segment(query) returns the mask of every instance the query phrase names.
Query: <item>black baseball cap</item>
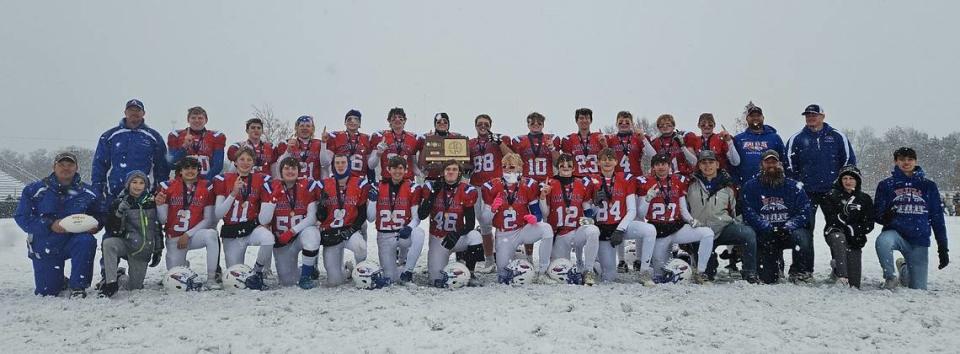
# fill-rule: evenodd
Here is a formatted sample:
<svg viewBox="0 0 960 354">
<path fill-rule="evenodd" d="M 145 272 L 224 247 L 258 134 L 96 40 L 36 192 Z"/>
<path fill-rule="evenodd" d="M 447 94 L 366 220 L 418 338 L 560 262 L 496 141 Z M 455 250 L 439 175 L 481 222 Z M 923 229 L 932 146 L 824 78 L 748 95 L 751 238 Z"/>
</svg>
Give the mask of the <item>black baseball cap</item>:
<svg viewBox="0 0 960 354">
<path fill-rule="evenodd" d="M 654 165 L 660 163 L 670 163 L 671 157 L 669 154 L 665 153 L 658 153 L 651 158 L 651 165 Z"/>
<path fill-rule="evenodd" d="M 821 106 L 817 104 L 809 104 L 805 109 L 802 115 L 815 114 L 824 114 L 824 113 Z"/>
<path fill-rule="evenodd" d="M 67 160 L 76 164 L 78 161 L 77 157 L 74 153 L 70 152 L 61 152 L 55 156 L 54 163 L 58 163 L 64 160 Z"/>
<path fill-rule="evenodd" d="M 762 109 L 758 106 L 751 106 L 747 111 L 747 115 L 750 115 L 755 113 L 763 115 Z"/>
<path fill-rule="evenodd" d="M 711 150 L 703 150 L 698 153 L 697 157 L 698 161 L 708 160 L 712 160 L 716 161 L 718 160 L 715 152 Z"/>
<path fill-rule="evenodd" d="M 144 105 L 141 100 L 135 99 L 130 99 L 130 100 L 126 102 L 126 104 L 125 108 L 128 108 L 135 107 L 141 110 L 146 110 L 144 109 Z"/>
</svg>

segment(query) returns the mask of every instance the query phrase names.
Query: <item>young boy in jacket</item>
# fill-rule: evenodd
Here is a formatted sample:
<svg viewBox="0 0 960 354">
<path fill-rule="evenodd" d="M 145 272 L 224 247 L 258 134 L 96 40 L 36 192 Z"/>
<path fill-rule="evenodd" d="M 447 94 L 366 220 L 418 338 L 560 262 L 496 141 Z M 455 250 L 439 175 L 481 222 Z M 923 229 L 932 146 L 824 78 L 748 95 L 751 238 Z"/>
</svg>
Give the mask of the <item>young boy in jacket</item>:
<svg viewBox="0 0 960 354">
<path fill-rule="evenodd" d="M 939 270 L 945 268 L 949 263 L 945 223 L 939 191 L 935 182 L 926 178 L 923 170 L 917 164 L 917 154 L 912 148 L 902 147 L 894 152 L 896 167 L 892 170 L 892 175 L 878 184 L 876 192 L 875 215 L 877 222 L 883 225 L 883 231 L 878 237 L 875 245 L 885 281 L 883 285 L 884 289 L 893 289 L 900 285 L 905 285 L 912 289 L 926 289 L 928 249 L 930 245 L 931 228 L 938 245 Z M 896 270 L 893 255 L 894 250 L 900 251 L 903 257 L 896 262 L 900 265 Z M 896 278 L 895 271 L 899 271 L 900 279 Z"/>
<path fill-rule="evenodd" d="M 824 234 L 831 251 L 833 273 L 838 285 L 848 285 L 853 287 L 860 288 L 861 273 L 861 250 L 866 243 L 866 236 L 874 227 L 874 209 L 872 198 L 861 190 L 862 181 L 860 171 L 855 166 L 849 165 L 842 168 L 832 190 L 826 194 L 822 205 L 826 223 L 824 230 Z"/>
<path fill-rule="evenodd" d="M 160 264 L 164 241 L 162 230 L 157 214 L 156 203 L 148 191 L 149 181 L 146 174 L 137 169 L 127 174 L 124 192 L 113 201 L 105 218 L 112 237 L 104 239 L 102 245 L 105 273 L 105 281 L 100 290 L 100 297 L 111 297 L 119 290 L 117 269 L 120 257 L 126 257 L 130 269 L 126 286 L 127 290 L 142 289 L 148 264 L 152 268 Z"/>
</svg>

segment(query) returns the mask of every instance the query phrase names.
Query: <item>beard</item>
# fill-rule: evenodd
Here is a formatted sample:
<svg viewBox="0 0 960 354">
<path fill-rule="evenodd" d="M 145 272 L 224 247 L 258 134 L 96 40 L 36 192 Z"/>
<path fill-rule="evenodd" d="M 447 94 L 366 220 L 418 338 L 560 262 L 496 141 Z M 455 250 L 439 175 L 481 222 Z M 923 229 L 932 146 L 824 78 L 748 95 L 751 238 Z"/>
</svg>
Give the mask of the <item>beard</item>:
<svg viewBox="0 0 960 354">
<path fill-rule="evenodd" d="M 783 168 L 781 165 L 776 167 L 764 169 L 761 173 L 759 177 L 762 184 L 766 186 L 775 187 L 782 185 L 785 177 Z"/>
</svg>

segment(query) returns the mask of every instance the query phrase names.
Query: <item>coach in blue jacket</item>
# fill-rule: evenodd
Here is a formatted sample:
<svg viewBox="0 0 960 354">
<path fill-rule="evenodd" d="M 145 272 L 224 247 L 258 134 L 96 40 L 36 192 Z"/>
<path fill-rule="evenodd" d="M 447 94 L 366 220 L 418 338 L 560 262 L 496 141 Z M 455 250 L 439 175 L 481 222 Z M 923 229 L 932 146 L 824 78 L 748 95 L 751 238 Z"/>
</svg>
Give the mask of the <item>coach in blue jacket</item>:
<svg viewBox="0 0 960 354">
<path fill-rule="evenodd" d="M 779 156 L 783 156 L 785 152 L 784 144 L 782 139 L 774 128 L 764 124 L 764 117 L 762 109 L 757 106 L 752 106 L 747 111 L 746 121 L 748 126 L 746 130 L 734 137 L 734 145 L 741 162 L 736 166 L 731 166 L 731 173 L 736 180 L 737 184 L 741 186 L 747 181 L 757 176 L 760 171 L 761 155 L 768 150 L 775 150 Z"/>
<path fill-rule="evenodd" d="M 913 289 L 927 289 L 928 250 L 932 228 L 938 246 L 939 270 L 949 265 L 946 229 L 939 191 L 935 182 L 926 178 L 922 169 L 916 164 L 917 158 L 916 152 L 911 148 L 901 147 L 894 152 L 895 166 L 892 175 L 879 183 L 875 194 L 876 220 L 884 227 L 876 241 L 875 246 L 885 281 L 884 288 L 893 289 L 902 284 Z M 893 257 L 893 250 L 900 251 L 905 261 L 898 260 L 896 266 Z M 900 280 L 895 276 L 898 269 L 900 274 Z"/>
<path fill-rule="evenodd" d="M 77 158 L 74 154 L 66 152 L 56 155 L 52 175 L 24 187 L 14 218 L 19 227 L 27 233 L 28 257 L 32 260 L 35 278 L 35 295 L 56 296 L 68 286 L 72 297 L 86 297 L 85 289 L 91 284 L 93 263 L 97 245 L 93 233 L 98 232 L 98 227 L 83 233 L 68 233 L 59 225 L 59 221 L 66 216 L 80 213 L 90 215 L 102 221 L 103 205 L 99 196 L 91 190 L 90 186 L 80 181 L 77 164 Z M 64 285 L 64 265 L 66 259 L 71 259 L 71 269 L 69 281 Z"/>
<path fill-rule="evenodd" d="M 793 260 L 789 272 L 791 282 L 812 282 L 813 259 L 812 254 L 812 236 L 806 221 L 809 214 L 810 205 L 809 200 L 796 181 L 786 178 L 777 151 L 769 150 L 762 154 L 761 173 L 756 177 L 746 182 L 741 188 L 744 221 L 754 229 L 757 235 L 758 274 L 760 281 L 768 284 L 777 282 L 783 265 L 782 251 L 789 248 L 793 250 Z"/>
<path fill-rule="evenodd" d="M 813 230 L 815 225 L 815 214 L 827 193 L 831 190 L 841 168 L 848 165 L 856 165 L 856 157 L 849 141 L 845 135 L 824 122 L 825 115 L 821 107 L 816 104 L 810 104 L 802 114 L 806 121 L 806 126 L 800 131 L 788 139 L 786 146 L 787 154 L 784 165 L 787 177 L 797 180 L 803 184 L 803 188 L 811 202 L 811 214 L 808 221 L 809 229 Z"/>
<path fill-rule="evenodd" d="M 107 206 L 124 188 L 124 179 L 130 171 L 138 170 L 147 173 L 153 180 L 153 186 L 168 179 L 170 170 L 166 159 L 167 151 L 163 137 L 144 123 L 145 112 L 143 103 L 136 99 L 131 99 L 126 103 L 125 116 L 116 127 L 111 128 L 101 135 L 93 158 L 92 175 L 92 186 L 94 192 L 105 197 L 105 202 Z"/>
</svg>

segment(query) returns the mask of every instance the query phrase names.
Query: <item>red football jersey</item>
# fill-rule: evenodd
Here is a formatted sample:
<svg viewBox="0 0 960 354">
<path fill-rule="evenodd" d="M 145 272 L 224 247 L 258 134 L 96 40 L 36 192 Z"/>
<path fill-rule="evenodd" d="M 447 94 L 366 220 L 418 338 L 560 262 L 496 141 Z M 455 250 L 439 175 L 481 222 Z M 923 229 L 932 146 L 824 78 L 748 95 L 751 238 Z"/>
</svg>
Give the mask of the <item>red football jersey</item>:
<svg viewBox="0 0 960 354">
<path fill-rule="evenodd" d="M 358 208 L 365 205 L 369 186 L 365 178 L 351 177 L 347 178 L 346 184 L 341 188 L 334 177 L 324 179 L 320 184 L 320 188 L 317 190 L 318 200 L 321 194 L 325 195 L 325 203 L 322 205 L 318 204 L 317 208 L 326 208 L 328 212 L 326 220 L 319 220 L 322 229 L 339 228 L 352 225 L 356 220 L 358 216 Z"/>
<path fill-rule="evenodd" d="M 470 156 L 473 166 L 473 170 L 470 181 L 473 186 L 480 186 L 491 180 L 502 176 L 502 158 L 503 154 L 500 146 L 494 143 L 488 137 L 478 138 L 473 138 L 468 141 Z M 500 134 L 501 144 L 509 144 L 510 138 Z"/>
<path fill-rule="evenodd" d="M 502 195 L 504 204 L 499 211 L 495 211 L 492 223 L 495 228 L 499 231 L 511 231 L 519 229 L 526 225 L 524 218 L 529 212 L 529 204 L 532 202 L 538 202 L 540 192 L 539 187 L 539 183 L 530 178 L 523 177 L 515 184 L 508 187 L 502 177 L 490 180 L 483 185 L 482 190 L 482 196 L 485 204 L 490 206 L 498 195 Z"/>
<path fill-rule="evenodd" d="M 271 172 L 270 166 L 277 161 L 273 145 L 267 141 L 253 142 L 246 140 L 241 142 L 237 142 L 229 146 L 227 150 L 227 158 L 232 162 L 236 162 L 236 151 L 242 146 L 247 146 L 253 149 L 255 153 L 254 170 L 266 174 L 270 174 Z"/>
<path fill-rule="evenodd" d="M 645 197 L 650 190 L 655 187 L 659 188 L 657 195 L 650 201 L 647 213 L 645 217 L 649 223 L 670 223 L 682 221 L 682 217 L 679 208 L 679 199 L 685 196 L 687 188 L 687 178 L 679 174 L 671 174 L 666 177 L 658 178 L 652 174 L 651 175 L 643 176 L 637 178 L 637 198 Z"/>
<path fill-rule="evenodd" d="M 213 185 L 203 178 L 198 179 L 195 184 L 188 186 L 179 177 L 160 183 L 159 193 L 164 193 L 167 197 L 167 221 L 165 225 L 165 231 L 168 237 L 178 237 L 195 226 L 204 219 L 204 208 L 214 203 Z"/>
<path fill-rule="evenodd" d="M 380 143 L 385 143 L 387 147 L 384 152 L 380 157 L 381 179 L 386 180 L 391 178 L 387 166 L 388 160 L 393 156 L 402 156 L 408 163 L 408 167 L 405 179 L 412 180 L 414 176 L 413 166 L 418 152 L 422 149 L 423 139 L 415 134 L 405 131 L 398 134 L 390 130 L 386 130 L 374 134 L 371 138 L 370 145 L 371 149 L 376 149 Z"/>
<path fill-rule="evenodd" d="M 349 157 L 349 164 L 352 176 L 357 177 L 366 177 L 368 168 L 367 161 L 371 150 L 370 139 L 368 135 L 363 133 L 351 134 L 348 131 L 328 132 L 327 145 L 327 149 L 331 151 L 335 155 L 343 154 Z"/>
<path fill-rule="evenodd" d="M 644 145 L 642 139 L 646 138 L 636 134 L 630 133 L 623 135 L 618 134 L 607 135 L 608 146 L 614 151 L 619 162 L 616 169 L 617 172 L 623 172 L 638 176 L 643 175 L 642 158 L 644 153 L 643 150 Z"/>
<path fill-rule="evenodd" d="M 377 231 L 387 232 L 391 232 L 399 230 L 411 222 L 412 218 L 419 217 L 412 214 L 412 207 L 418 206 L 421 200 L 421 194 L 420 187 L 412 181 L 404 180 L 399 187 L 393 192 L 391 192 L 391 182 L 382 182 L 377 185 L 378 190 L 376 225 Z"/>
<path fill-rule="evenodd" d="M 728 144 L 722 140 L 718 134 L 712 134 L 707 137 L 700 136 L 692 132 L 688 132 L 684 137 L 685 145 L 691 148 L 695 154 L 697 154 L 704 149 L 715 151 L 720 168 L 725 170 L 729 168 L 729 162 L 727 156 L 729 148 Z"/>
<path fill-rule="evenodd" d="M 267 175 L 256 172 L 244 177 L 239 176 L 238 172 L 229 172 L 215 177 L 213 183 L 213 189 L 216 196 L 221 196 L 226 197 L 231 194 L 237 179 L 242 178 L 247 186 L 241 191 L 240 196 L 235 198 L 233 205 L 229 211 L 224 215 L 223 219 L 224 225 L 229 225 L 241 223 L 254 220 L 257 220 L 261 202 L 260 198 L 263 192 L 264 186 L 271 178 Z"/>
<path fill-rule="evenodd" d="M 218 131 L 205 129 L 199 132 L 194 132 L 187 128 L 173 131 L 169 133 L 167 142 L 168 150 L 173 150 L 186 149 L 185 156 L 191 156 L 197 158 L 200 164 L 200 175 L 205 177 L 209 173 L 213 156 L 215 151 L 223 151 L 226 144 L 226 137 Z M 193 143 L 183 147 L 183 141 L 187 134 L 193 134 Z"/>
<path fill-rule="evenodd" d="M 532 178 L 538 182 L 542 182 L 554 175 L 552 150 L 547 147 L 546 141 L 552 141 L 555 149 L 560 145 L 560 139 L 550 134 L 535 135 L 530 134 L 512 138 L 509 146 L 512 150 L 520 155 L 522 159 L 526 162 L 523 167 L 523 175 Z"/>
<path fill-rule="evenodd" d="M 321 177 L 321 162 L 320 158 L 321 142 L 319 139 L 312 139 L 305 141 L 297 139 L 297 145 L 290 146 L 285 142 L 279 144 L 276 151 L 278 157 L 286 153 L 300 160 L 300 171 L 299 176 L 309 178 L 313 180 L 319 180 Z"/>
<path fill-rule="evenodd" d="M 317 190 L 317 184 L 312 180 L 305 178 L 299 178 L 293 187 L 288 190 L 282 180 L 278 179 L 273 179 L 269 182 L 265 184 L 261 198 L 261 202 L 271 202 L 276 204 L 274 212 L 274 216 L 271 225 L 272 231 L 277 235 L 287 230 L 292 226 L 304 219 L 307 215 L 309 203 L 316 201 L 315 191 Z"/>
<path fill-rule="evenodd" d="M 676 135 L 669 137 L 659 137 L 651 139 L 651 144 L 658 154 L 661 153 L 667 153 L 672 157 L 671 162 L 674 172 L 687 176 L 693 173 L 694 169 L 687 161 L 681 146 L 674 138 Z"/>
<path fill-rule="evenodd" d="M 616 225 L 620 223 L 627 212 L 628 206 L 626 198 L 629 195 L 636 193 L 635 179 L 632 175 L 621 172 L 616 172 L 613 176 L 608 178 L 599 174 L 592 176 L 591 180 L 592 190 L 595 192 L 602 189 L 607 192 L 608 199 L 595 206 L 597 211 L 596 216 L 596 223 L 602 225 Z"/>
<path fill-rule="evenodd" d="M 601 132 L 591 132 L 586 140 L 578 133 L 570 134 L 562 139 L 560 145 L 560 150 L 574 156 L 576 162 L 574 166 L 574 176 L 588 176 L 599 172 L 598 158 L 597 154 L 602 150 L 604 137 Z"/>
<path fill-rule="evenodd" d="M 468 209 L 474 208 L 478 197 L 478 192 L 476 188 L 466 183 L 458 183 L 453 190 L 444 186 L 438 194 L 434 196 L 433 209 L 430 214 L 431 225 L 430 226 L 430 234 L 435 237 L 442 238 L 449 232 L 458 232 L 464 225 L 464 212 Z M 430 195 L 433 186 L 428 182 L 423 189 L 423 195 Z"/>
<path fill-rule="evenodd" d="M 558 180 L 554 178 L 549 179 L 544 183 L 552 188 L 546 198 L 548 210 L 543 212 L 548 213 L 548 222 L 553 228 L 555 233 L 555 237 L 559 237 L 577 229 L 579 226 L 579 220 L 584 216 L 583 203 L 588 200 L 592 199 L 592 188 L 589 184 L 589 178 L 578 178 L 574 177 L 572 182 L 565 186 Z"/>
</svg>

